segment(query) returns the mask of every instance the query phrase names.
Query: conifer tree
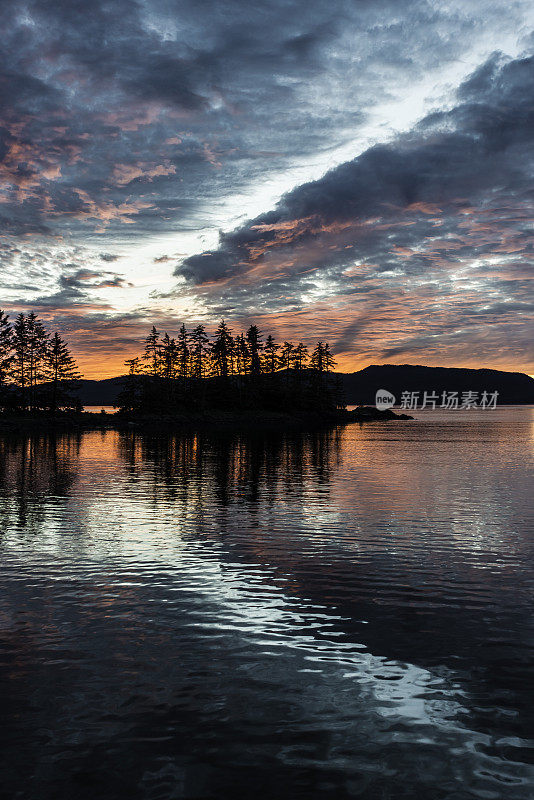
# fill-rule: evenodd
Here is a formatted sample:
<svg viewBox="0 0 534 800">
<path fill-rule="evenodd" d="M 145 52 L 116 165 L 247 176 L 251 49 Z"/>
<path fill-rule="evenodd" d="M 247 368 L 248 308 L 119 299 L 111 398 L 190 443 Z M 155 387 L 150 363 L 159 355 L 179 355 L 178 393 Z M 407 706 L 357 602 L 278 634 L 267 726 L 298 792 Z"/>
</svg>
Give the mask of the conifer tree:
<svg viewBox="0 0 534 800">
<path fill-rule="evenodd" d="M 237 338 L 235 344 L 235 349 L 237 369 L 238 374 L 247 375 L 250 371 L 250 354 L 248 345 L 244 335 L 241 333 Z"/>
<path fill-rule="evenodd" d="M 158 376 L 160 368 L 160 335 L 155 326 L 153 326 L 150 333 L 145 340 L 145 346 L 143 358 L 147 363 L 147 368 L 150 374 L 154 377 Z"/>
<path fill-rule="evenodd" d="M 184 379 L 189 376 L 190 357 L 189 340 L 189 336 L 186 329 L 185 324 L 182 324 L 178 335 L 177 348 L 179 363 L 179 375 Z"/>
<path fill-rule="evenodd" d="M 311 368 L 320 373 L 331 371 L 335 366 L 335 361 L 330 350 L 328 343 L 324 344 L 319 340 L 312 354 L 310 364 Z"/>
<path fill-rule="evenodd" d="M 329 343 L 325 343 L 323 352 L 324 356 L 325 371 L 330 372 L 334 370 L 337 363 L 334 358 L 330 350 Z"/>
<path fill-rule="evenodd" d="M 277 354 L 279 348 L 272 335 L 269 334 L 265 342 L 264 351 L 266 358 L 266 372 L 273 373 L 276 371 L 278 364 L 278 358 Z"/>
<path fill-rule="evenodd" d="M 51 410 L 56 411 L 59 406 L 71 400 L 70 391 L 72 388 L 72 383 L 80 378 L 76 363 L 63 339 L 62 339 L 56 331 L 50 342 L 47 352 L 47 358 L 50 371 L 50 375 L 52 386 Z"/>
<path fill-rule="evenodd" d="M 301 342 L 293 349 L 292 355 L 292 359 L 295 370 L 300 371 L 305 368 L 308 357 L 308 351 L 306 346 Z"/>
<path fill-rule="evenodd" d="M 133 376 L 140 374 L 142 370 L 141 359 L 138 357 L 133 357 L 135 358 L 129 359 L 124 362 L 127 367 L 128 365 L 128 374 Z"/>
<path fill-rule="evenodd" d="M 312 369 L 320 373 L 324 372 L 324 352 L 323 343 L 319 341 L 313 351 L 311 356 L 310 365 Z"/>
<path fill-rule="evenodd" d="M 175 338 L 170 338 L 166 332 L 161 341 L 159 349 L 159 371 L 166 380 L 171 380 L 175 379 L 178 373 L 179 357 L 179 353 Z"/>
<path fill-rule="evenodd" d="M 176 379 L 181 373 L 181 367 L 182 359 L 179 347 L 174 338 L 170 339 L 166 332 L 162 340 L 161 351 L 161 367 L 163 376 L 166 382 L 166 396 L 167 404 L 171 406 L 175 404 L 176 384 Z"/>
<path fill-rule="evenodd" d="M 20 392 L 20 402 L 23 409 L 25 410 L 27 406 L 27 396 L 29 350 L 28 329 L 27 321 L 24 314 L 20 313 L 16 319 L 13 328 L 13 349 L 14 353 L 13 370 L 12 374 L 15 382 Z"/>
<path fill-rule="evenodd" d="M 28 347 L 27 368 L 30 407 L 33 411 L 37 405 L 37 388 L 38 384 L 44 382 L 48 376 L 47 373 L 48 361 L 47 357 L 48 341 L 48 335 L 43 325 L 32 310 L 27 317 L 27 343 Z"/>
<path fill-rule="evenodd" d="M 292 343 L 286 341 L 283 343 L 280 361 L 281 368 L 287 370 L 291 367 L 293 359 L 293 355 L 294 347 Z"/>
<path fill-rule="evenodd" d="M 252 375 L 258 375 L 261 371 L 261 359 L 260 355 L 262 350 L 261 333 L 256 325 L 251 325 L 247 331 L 246 338 L 250 355 L 250 367 Z"/>
<path fill-rule="evenodd" d="M 209 339 L 205 331 L 205 327 L 201 324 L 194 328 L 191 334 L 191 362 L 192 360 L 191 372 L 192 376 L 198 379 L 204 378 L 205 368 L 205 360 L 207 356 L 208 350 Z"/>
<path fill-rule="evenodd" d="M 223 378 L 227 378 L 231 371 L 233 350 L 234 342 L 230 330 L 223 319 L 218 327 L 215 335 L 215 339 L 212 345 L 212 353 L 218 374 Z"/>
<path fill-rule="evenodd" d="M 10 374 L 10 370 L 14 359 L 13 346 L 13 331 L 8 316 L 0 309 L 0 388 L 4 387 L 7 383 Z"/>
</svg>

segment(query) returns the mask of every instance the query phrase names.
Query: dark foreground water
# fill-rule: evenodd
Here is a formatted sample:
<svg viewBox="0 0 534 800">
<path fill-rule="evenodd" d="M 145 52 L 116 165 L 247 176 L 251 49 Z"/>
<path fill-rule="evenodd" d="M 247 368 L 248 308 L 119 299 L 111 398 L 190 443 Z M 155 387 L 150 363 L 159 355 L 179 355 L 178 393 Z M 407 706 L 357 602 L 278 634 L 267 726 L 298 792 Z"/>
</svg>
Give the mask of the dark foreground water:
<svg viewBox="0 0 534 800">
<path fill-rule="evenodd" d="M 508 409 L 480 412 L 428 412 L 412 423 L 377 423 L 312 434 L 239 436 L 191 435 L 156 437 L 114 432 L 0 439 L 0 792 L 2 797 L 68 800 L 122 798 L 374 798 L 526 799 L 534 796 L 531 738 L 533 730 L 532 621 L 534 505 L 534 409 Z"/>
</svg>

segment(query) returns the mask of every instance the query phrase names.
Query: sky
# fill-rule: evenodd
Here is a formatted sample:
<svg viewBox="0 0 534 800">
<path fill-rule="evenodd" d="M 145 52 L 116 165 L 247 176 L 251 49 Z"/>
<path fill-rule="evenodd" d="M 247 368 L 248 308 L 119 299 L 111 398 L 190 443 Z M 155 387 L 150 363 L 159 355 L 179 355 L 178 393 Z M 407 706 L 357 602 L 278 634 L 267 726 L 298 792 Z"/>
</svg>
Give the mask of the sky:
<svg viewBox="0 0 534 800">
<path fill-rule="evenodd" d="M 0 305 L 11 315 L 32 309 L 68 340 L 86 378 L 108 377 L 124 372 L 123 361 L 138 353 L 152 324 L 174 336 L 180 325 L 204 324 L 211 332 L 223 317 L 236 332 L 254 322 L 280 340 L 329 341 L 342 370 L 351 371 L 376 363 L 485 367 L 534 373 L 534 5 L 531 0 L 427 2 L 407 0 L 271 0 L 262 3 L 244 0 L 2 0 L 0 11 Z"/>
</svg>

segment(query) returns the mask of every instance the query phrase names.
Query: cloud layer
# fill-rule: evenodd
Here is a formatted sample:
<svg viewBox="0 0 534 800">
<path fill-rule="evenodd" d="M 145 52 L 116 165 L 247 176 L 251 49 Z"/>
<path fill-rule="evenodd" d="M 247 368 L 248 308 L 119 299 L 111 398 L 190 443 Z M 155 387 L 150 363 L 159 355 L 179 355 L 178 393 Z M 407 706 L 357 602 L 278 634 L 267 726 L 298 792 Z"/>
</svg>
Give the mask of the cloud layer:
<svg viewBox="0 0 534 800">
<path fill-rule="evenodd" d="M 534 76 L 530 2 L 439 3 L 420 0 L 311 0 L 304 4 L 276 0 L 268 4 L 181 0 L 95 0 L 88 5 L 77 0 L 5 0 L 0 10 L 0 152 L 1 306 L 38 308 L 71 335 L 84 362 L 110 359 L 103 337 L 113 335 L 127 357 L 143 327 L 155 321 L 172 328 L 182 320 L 214 322 L 223 314 L 244 325 L 253 317 L 282 336 L 329 337 L 346 368 L 382 359 L 513 367 L 534 371 L 532 347 L 532 204 Z"/>
<path fill-rule="evenodd" d="M 286 194 L 274 209 L 221 236 L 219 248 L 183 260 L 175 273 L 211 296 L 225 314 L 241 307 L 269 313 L 303 309 L 312 299 L 326 297 L 349 317 L 352 309 L 357 320 L 348 322 L 337 343 L 339 350 L 347 352 L 363 326 L 382 319 L 384 311 L 402 329 L 378 355 L 385 358 L 434 350 L 439 335 L 445 356 L 450 341 L 457 350 L 461 336 L 488 338 L 484 326 L 498 324 L 502 329 L 490 336 L 491 346 L 484 349 L 484 357 L 490 357 L 491 349 L 513 348 L 515 357 L 533 359 L 533 272 L 534 58 L 507 61 L 495 54 L 458 88 L 456 106 L 427 115 L 414 129 L 386 145 L 373 146 L 357 158 Z"/>
</svg>

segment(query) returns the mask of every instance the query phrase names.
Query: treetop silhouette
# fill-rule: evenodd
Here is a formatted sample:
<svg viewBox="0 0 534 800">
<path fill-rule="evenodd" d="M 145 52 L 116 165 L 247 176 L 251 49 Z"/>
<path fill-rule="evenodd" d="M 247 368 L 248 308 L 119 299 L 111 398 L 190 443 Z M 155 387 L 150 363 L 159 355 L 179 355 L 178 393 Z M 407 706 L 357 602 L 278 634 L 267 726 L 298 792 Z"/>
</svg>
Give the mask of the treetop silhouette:
<svg viewBox="0 0 534 800">
<path fill-rule="evenodd" d="M 34 312 L 27 314 L 20 313 L 12 325 L 7 314 L 0 310 L 0 406 L 32 411 L 42 410 L 55 411 L 62 407 L 74 407 L 78 405 L 72 395 L 76 382 L 80 377 L 75 361 L 66 343 L 58 333 L 50 334 Z"/>
<path fill-rule="evenodd" d="M 339 393 L 329 375 L 336 365 L 327 343 L 318 342 L 310 357 L 307 347 L 301 342 L 296 345 L 290 342 L 277 343 L 271 333 L 265 339 L 257 325 L 251 325 L 246 331 L 234 334 L 225 320 L 221 320 L 212 338 L 207 334 L 203 325 L 197 325 L 190 333 L 182 323 L 176 341 L 153 327 L 146 338 L 143 355 L 125 362 L 129 371 L 129 378 L 120 397 L 121 407 L 127 411 L 169 410 L 177 406 L 184 407 L 248 408 L 285 410 L 297 404 L 302 408 L 337 407 L 341 405 Z"/>
</svg>

